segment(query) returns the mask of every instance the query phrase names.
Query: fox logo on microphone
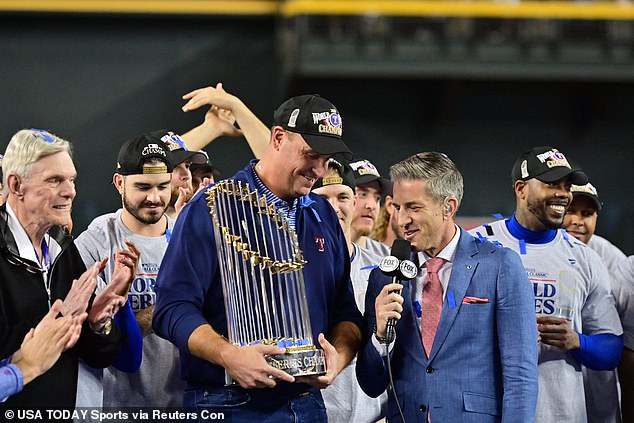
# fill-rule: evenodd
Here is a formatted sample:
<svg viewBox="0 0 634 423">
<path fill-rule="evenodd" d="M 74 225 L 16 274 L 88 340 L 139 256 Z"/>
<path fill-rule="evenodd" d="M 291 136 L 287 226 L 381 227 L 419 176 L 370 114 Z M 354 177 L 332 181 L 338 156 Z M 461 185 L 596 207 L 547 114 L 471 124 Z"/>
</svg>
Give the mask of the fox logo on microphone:
<svg viewBox="0 0 634 423">
<path fill-rule="evenodd" d="M 412 279 L 416 277 L 418 273 L 418 269 L 417 267 L 412 261 L 408 260 L 402 260 L 399 265 L 399 269 L 405 280 L 406 279 Z"/>
<path fill-rule="evenodd" d="M 396 257 L 391 255 L 382 258 L 379 264 L 379 267 L 382 272 L 386 274 L 390 274 L 399 269 L 400 260 Z"/>
</svg>

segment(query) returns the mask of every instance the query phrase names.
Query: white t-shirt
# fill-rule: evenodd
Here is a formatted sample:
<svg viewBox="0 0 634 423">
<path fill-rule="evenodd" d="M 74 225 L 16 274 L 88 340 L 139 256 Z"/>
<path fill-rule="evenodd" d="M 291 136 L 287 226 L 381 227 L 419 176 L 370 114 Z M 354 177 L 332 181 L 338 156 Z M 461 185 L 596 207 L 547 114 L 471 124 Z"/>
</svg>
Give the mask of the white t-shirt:
<svg viewBox="0 0 634 423">
<path fill-rule="evenodd" d="M 588 335 L 603 333 L 622 334 L 622 329 L 610 290 L 608 273 L 599 256 L 580 241 L 560 230 L 552 241 L 544 244 L 536 244 L 524 243 L 511 235 L 503 219 L 489 224 L 489 231 L 483 225 L 469 231 L 472 235 L 497 242 L 517 252 L 522 261 L 529 279 L 533 284 L 535 297 L 535 315 L 555 315 L 557 307 L 564 306 L 573 308 L 572 326 L 575 331 Z M 535 422 L 540 423 L 586 423 L 585 397 L 583 384 L 582 365 L 570 354 L 558 348 L 540 343 L 538 364 L 539 378 L 539 388 Z"/>
</svg>

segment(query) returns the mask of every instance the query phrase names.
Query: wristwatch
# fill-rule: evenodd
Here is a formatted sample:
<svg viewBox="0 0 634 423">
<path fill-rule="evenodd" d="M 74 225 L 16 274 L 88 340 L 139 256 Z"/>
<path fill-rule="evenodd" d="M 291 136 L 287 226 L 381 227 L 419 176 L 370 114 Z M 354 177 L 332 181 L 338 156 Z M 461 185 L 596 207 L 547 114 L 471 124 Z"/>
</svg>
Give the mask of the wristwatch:
<svg viewBox="0 0 634 423">
<path fill-rule="evenodd" d="M 112 329 L 112 318 L 109 318 L 104 325 L 101 330 L 94 332 L 102 336 L 108 336 L 110 333 Z"/>
</svg>

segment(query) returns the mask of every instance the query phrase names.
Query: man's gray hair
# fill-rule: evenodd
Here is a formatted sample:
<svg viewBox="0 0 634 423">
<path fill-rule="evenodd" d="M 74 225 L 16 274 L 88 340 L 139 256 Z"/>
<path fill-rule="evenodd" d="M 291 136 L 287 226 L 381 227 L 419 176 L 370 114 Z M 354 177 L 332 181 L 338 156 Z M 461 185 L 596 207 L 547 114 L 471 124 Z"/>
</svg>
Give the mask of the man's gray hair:
<svg viewBox="0 0 634 423">
<path fill-rule="evenodd" d="M 440 203 L 449 197 L 455 197 L 460 205 L 464 190 L 463 185 L 463 178 L 456 166 L 445 154 L 436 152 L 423 152 L 414 155 L 390 167 L 390 177 L 393 182 L 401 180 L 424 180 L 426 183 L 428 194 Z"/>
<path fill-rule="evenodd" d="M 3 183 L 3 191 L 6 196 L 8 193 L 7 178 L 9 174 L 16 174 L 26 179 L 30 177 L 33 164 L 44 157 L 61 152 L 66 152 L 72 156 L 72 150 L 69 142 L 46 131 L 34 129 L 24 129 L 17 132 L 11 139 L 7 147 L 2 161 Z"/>
</svg>

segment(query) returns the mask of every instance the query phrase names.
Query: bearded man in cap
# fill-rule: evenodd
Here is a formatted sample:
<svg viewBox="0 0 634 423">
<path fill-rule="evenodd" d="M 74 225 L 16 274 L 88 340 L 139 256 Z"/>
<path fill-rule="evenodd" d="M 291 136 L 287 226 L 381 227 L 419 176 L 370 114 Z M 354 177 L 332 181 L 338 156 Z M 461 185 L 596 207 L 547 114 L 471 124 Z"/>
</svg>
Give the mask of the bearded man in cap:
<svg viewBox="0 0 634 423">
<path fill-rule="evenodd" d="M 471 230 L 473 235 L 512 249 L 519 254 L 527 274 L 533 285 L 539 337 L 539 383 L 536 422 L 586 423 L 587 418 L 584 396 L 582 366 L 597 370 L 613 369 L 618 365 L 623 347 L 622 329 L 610 290 L 609 275 L 599 256 L 584 244 L 561 229 L 566 211 L 572 200 L 571 185 L 587 184 L 587 177 L 583 170 L 568 160 L 566 156 L 555 148 L 545 146 L 534 148 L 520 155 L 511 171 L 517 209 L 510 219 L 496 221 Z"/>
<path fill-rule="evenodd" d="M 270 365 L 265 359 L 266 355 L 284 353 L 283 349 L 275 345 L 237 346 L 227 341 L 228 333 L 218 255 L 212 221 L 205 192 L 198 193 L 181 212 L 161 267 L 157 284 L 157 302 L 153 322 L 156 333 L 175 343 L 181 352 L 182 374 L 187 383 L 183 405 L 196 409 L 221 411 L 230 414 L 233 422 L 273 421 L 328 421 L 319 389 L 331 384 L 336 375 L 349 363 L 356 353 L 361 340 L 361 316 L 355 304 L 349 273 L 350 265 L 346 242 L 336 214 L 326 200 L 310 192 L 315 181 L 326 173 L 328 158 L 337 153 L 352 155 L 342 139 L 342 122 L 338 111 L 330 102 L 316 95 L 302 95 L 284 102 L 275 112 L 270 142 L 261 159 L 252 161 L 230 179 L 248 184 L 284 215 L 289 226 L 297 235 L 299 246 L 306 261 L 303 271 L 312 335 L 324 350 L 327 369 L 326 375 L 296 378 Z M 225 386 L 225 371 L 237 384 Z"/>
<path fill-rule="evenodd" d="M 178 134 L 162 130 L 139 135 L 125 142 L 119 150 L 113 183 L 121 197 L 122 208 L 114 212 L 97 217 L 77 239 L 76 243 L 86 266 L 101 257 L 114 255 L 125 243 L 132 242 L 140 252 L 140 260 L 135 278 L 130 289 L 127 306 L 131 317 L 116 316 L 143 335 L 142 361 L 134 366 L 111 366 L 103 371 L 85 366 L 81 367 L 77 407 L 181 407 L 183 383 L 178 376 L 179 365 L 177 349 L 170 343 L 152 333 L 151 321 L 156 299 L 155 284 L 158 270 L 174 226 L 174 220 L 167 215 L 166 211 L 170 198 L 172 175 L 177 160 L 183 162 L 192 158 Z M 108 266 L 100 275 L 102 280 L 107 280 L 115 268 Z"/>
</svg>

